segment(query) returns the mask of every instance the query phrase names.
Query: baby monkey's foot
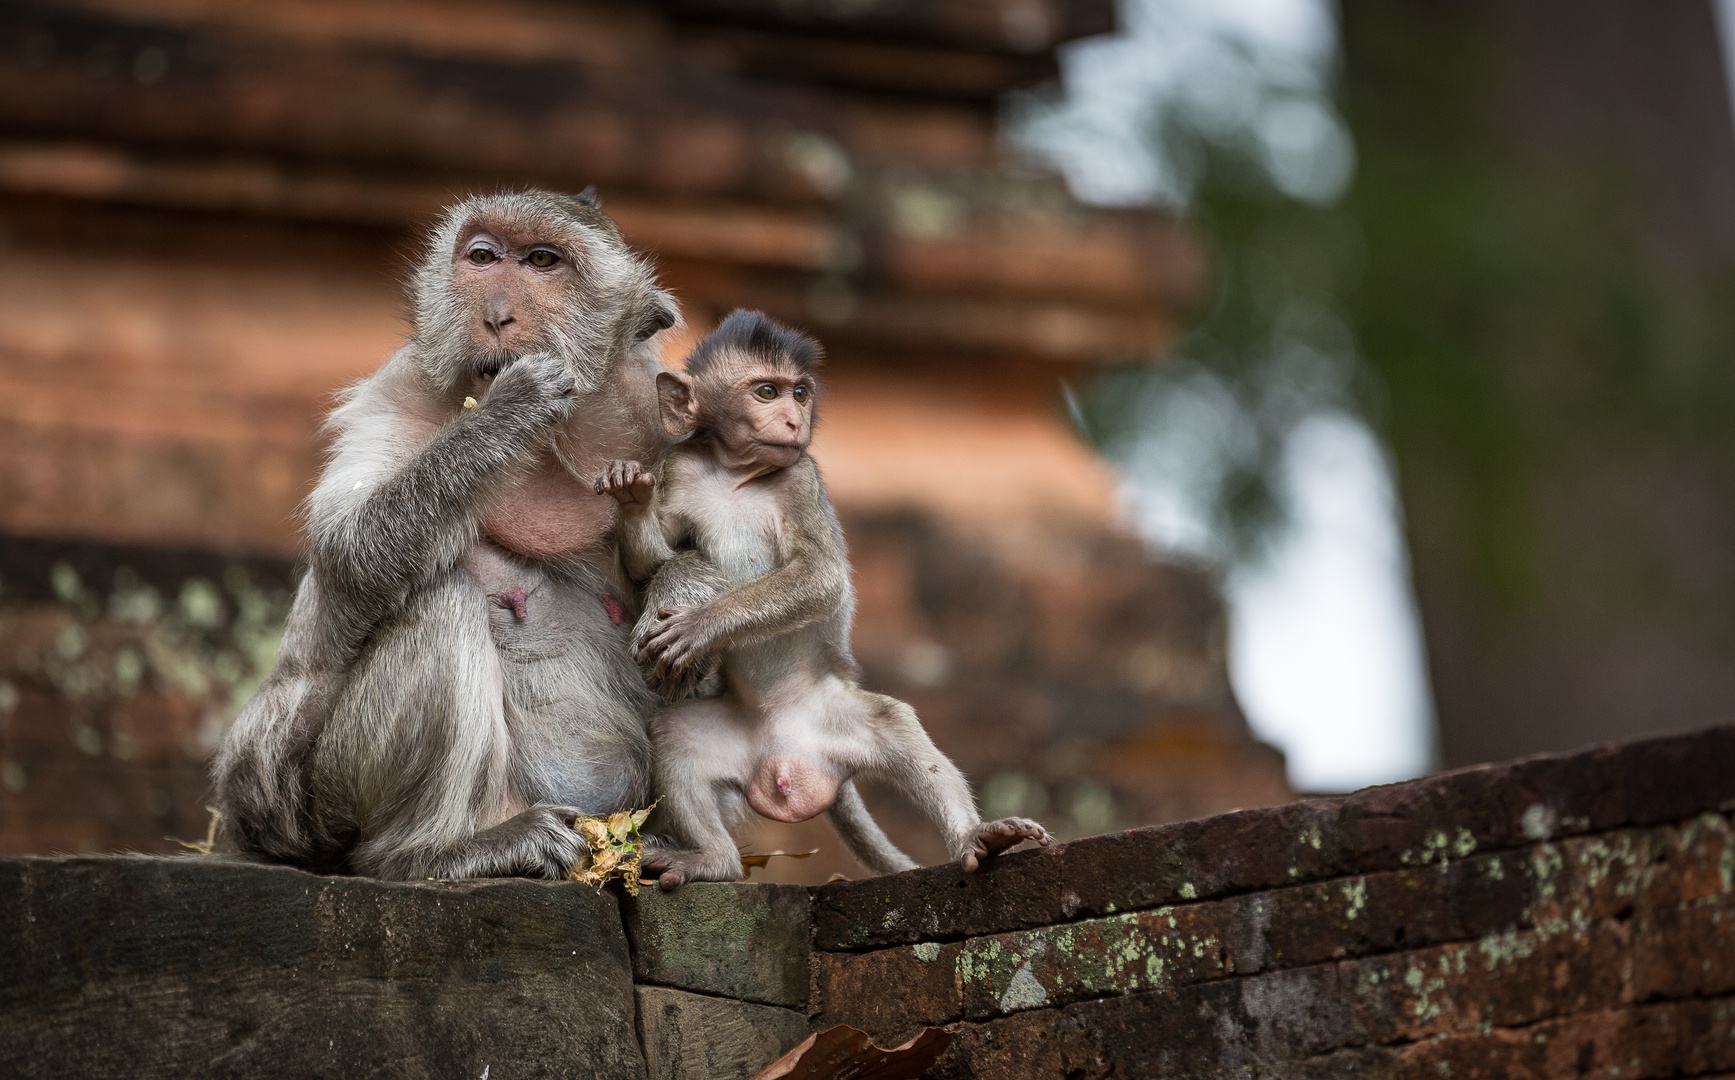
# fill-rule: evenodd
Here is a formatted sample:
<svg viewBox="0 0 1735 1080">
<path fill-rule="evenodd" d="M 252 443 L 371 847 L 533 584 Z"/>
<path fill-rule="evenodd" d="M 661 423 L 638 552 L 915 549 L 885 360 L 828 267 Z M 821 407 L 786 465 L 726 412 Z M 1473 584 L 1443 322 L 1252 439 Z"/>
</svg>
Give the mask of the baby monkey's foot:
<svg viewBox="0 0 1735 1080">
<path fill-rule="evenodd" d="M 672 891 L 684 884 L 693 881 L 741 881 L 745 876 L 738 853 L 732 851 L 726 859 L 699 851 L 657 848 L 646 845 L 642 855 L 641 872 L 647 876 L 658 874 L 659 887 L 666 892 Z"/>
<path fill-rule="evenodd" d="M 594 483 L 595 494 L 612 496 L 623 508 L 634 508 L 649 505 L 655 482 L 654 474 L 646 470 L 636 461 L 616 460 L 605 466 Z"/>
<path fill-rule="evenodd" d="M 964 839 L 964 848 L 957 860 L 965 872 L 974 872 L 978 867 L 981 859 L 1004 851 L 1026 840 L 1032 840 L 1045 847 L 1053 840 L 1040 823 L 1022 817 L 1007 817 L 995 821 L 979 823 L 972 834 L 967 834 Z"/>
</svg>

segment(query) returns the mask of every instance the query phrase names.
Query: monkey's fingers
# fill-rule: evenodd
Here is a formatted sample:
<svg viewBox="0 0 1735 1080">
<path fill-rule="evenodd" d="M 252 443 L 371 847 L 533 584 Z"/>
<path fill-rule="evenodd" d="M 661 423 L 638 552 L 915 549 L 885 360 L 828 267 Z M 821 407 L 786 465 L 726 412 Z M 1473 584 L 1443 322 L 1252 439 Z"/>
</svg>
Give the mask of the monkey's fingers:
<svg viewBox="0 0 1735 1080">
<path fill-rule="evenodd" d="M 658 610 L 659 618 L 663 620 L 649 628 L 639 641 L 638 657 L 641 663 L 648 663 L 653 659 L 660 656 L 682 637 L 684 621 L 679 618 L 681 611 L 665 607 Z"/>
<path fill-rule="evenodd" d="M 695 676 L 701 671 L 705 658 L 705 650 L 692 632 L 675 635 L 662 652 L 658 664 L 666 673 L 666 678 L 678 683 L 695 681 Z"/>
</svg>

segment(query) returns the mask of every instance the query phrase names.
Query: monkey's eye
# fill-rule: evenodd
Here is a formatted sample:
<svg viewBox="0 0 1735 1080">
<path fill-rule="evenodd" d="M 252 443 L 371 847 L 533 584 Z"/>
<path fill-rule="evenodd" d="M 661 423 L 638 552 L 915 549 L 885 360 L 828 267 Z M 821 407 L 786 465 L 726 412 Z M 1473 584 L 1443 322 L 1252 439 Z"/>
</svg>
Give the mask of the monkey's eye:
<svg viewBox="0 0 1735 1080">
<path fill-rule="evenodd" d="M 810 395 L 810 389 L 804 386 L 796 386 L 792 391 L 792 395 L 796 403 L 805 405 Z"/>
<path fill-rule="evenodd" d="M 470 250 L 468 257 L 471 262 L 476 265 L 488 265 L 498 260 L 498 254 L 489 247 L 477 247 Z"/>
<path fill-rule="evenodd" d="M 545 269 L 552 267 L 560 261 L 560 256 L 554 251 L 543 248 L 539 248 L 530 252 L 526 257 L 526 262 L 534 268 Z"/>
<path fill-rule="evenodd" d="M 777 386 L 770 383 L 761 383 L 754 386 L 750 392 L 761 401 L 769 402 L 775 399 L 778 394 Z"/>
</svg>

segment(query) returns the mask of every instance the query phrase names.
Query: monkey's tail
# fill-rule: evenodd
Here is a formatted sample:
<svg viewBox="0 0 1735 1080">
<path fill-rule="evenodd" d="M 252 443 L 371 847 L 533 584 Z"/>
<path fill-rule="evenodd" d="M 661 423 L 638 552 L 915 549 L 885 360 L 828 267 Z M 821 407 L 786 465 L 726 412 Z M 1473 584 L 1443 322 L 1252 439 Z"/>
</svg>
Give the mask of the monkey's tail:
<svg viewBox="0 0 1735 1080">
<path fill-rule="evenodd" d="M 845 781 L 839 788 L 835 802 L 827 812 L 827 820 L 838 836 L 860 862 L 876 874 L 888 874 L 916 868 L 917 864 L 891 842 L 871 816 L 852 781 Z"/>
</svg>

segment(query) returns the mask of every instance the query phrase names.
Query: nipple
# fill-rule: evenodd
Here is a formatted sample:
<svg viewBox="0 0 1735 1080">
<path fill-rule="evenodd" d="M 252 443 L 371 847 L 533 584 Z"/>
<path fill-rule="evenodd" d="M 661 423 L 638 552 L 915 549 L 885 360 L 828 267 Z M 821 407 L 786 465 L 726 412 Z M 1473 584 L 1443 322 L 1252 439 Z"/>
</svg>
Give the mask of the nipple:
<svg viewBox="0 0 1735 1080">
<path fill-rule="evenodd" d="M 494 606 L 513 611 L 515 619 L 522 621 L 528 618 L 527 597 L 525 590 L 519 588 L 495 594 L 491 594 L 490 598 Z"/>
</svg>

